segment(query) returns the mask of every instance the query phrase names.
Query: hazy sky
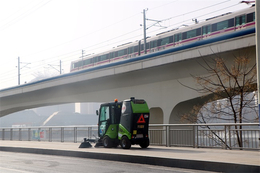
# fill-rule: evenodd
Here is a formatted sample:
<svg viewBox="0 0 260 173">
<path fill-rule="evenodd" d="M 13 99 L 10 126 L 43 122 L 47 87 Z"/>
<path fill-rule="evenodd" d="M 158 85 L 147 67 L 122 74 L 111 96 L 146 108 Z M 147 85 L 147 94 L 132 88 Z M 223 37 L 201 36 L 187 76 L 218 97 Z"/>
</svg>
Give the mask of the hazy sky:
<svg viewBox="0 0 260 173">
<path fill-rule="evenodd" d="M 201 21 L 209 17 L 250 7 L 249 5 L 243 4 L 239 4 L 240 0 L 146 0 L 0 0 L 0 66 L 0 89 L 17 85 L 18 83 L 18 55 L 23 63 L 32 63 L 26 67 L 22 68 L 25 64 L 21 63 L 21 84 L 28 82 L 40 74 L 53 75 L 59 73 L 48 64 L 50 64 L 58 69 L 59 61 L 62 60 L 63 73 L 68 73 L 70 62 L 79 59 L 83 48 L 86 54 L 97 53 L 105 49 L 109 49 L 121 44 L 131 41 L 139 40 L 143 38 L 143 28 L 139 25 L 143 23 L 143 9 L 149 8 L 146 14 L 147 19 L 165 20 L 160 24 L 168 29 L 164 29 L 157 27 L 152 27 L 147 30 L 147 36 L 152 36 L 158 33 L 178 27 L 184 24 L 192 24 L 192 18 L 196 18 Z M 155 23 L 147 20 L 147 27 Z"/>
</svg>

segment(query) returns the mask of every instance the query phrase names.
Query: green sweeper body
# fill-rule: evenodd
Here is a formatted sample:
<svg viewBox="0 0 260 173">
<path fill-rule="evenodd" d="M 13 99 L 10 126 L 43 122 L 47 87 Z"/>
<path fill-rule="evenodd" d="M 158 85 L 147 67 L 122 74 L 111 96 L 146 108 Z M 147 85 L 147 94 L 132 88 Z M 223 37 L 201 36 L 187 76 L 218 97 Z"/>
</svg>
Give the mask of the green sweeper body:
<svg viewBox="0 0 260 173">
<path fill-rule="evenodd" d="M 95 140 L 91 139 L 84 139 L 84 141 L 79 148 L 91 147 L 90 142 L 95 142 L 96 146 L 95 147 L 99 146 L 103 146 L 107 148 L 116 147 L 120 144 L 123 149 L 129 149 L 133 145 L 137 144 L 141 146 L 141 148 L 147 148 L 149 145 L 148 129 L 149 127 L 149 119 L 150 115 L 148 106 L 145 100 L 141 99 L 136 99 L 132 97 L 132 98 L 125 100 L 122 102 L 118 102 L 116 98 L 114 102 L 101 104 L 99 111 L 97 109 L 98 121 L 98 139 Z"/>
</svg>

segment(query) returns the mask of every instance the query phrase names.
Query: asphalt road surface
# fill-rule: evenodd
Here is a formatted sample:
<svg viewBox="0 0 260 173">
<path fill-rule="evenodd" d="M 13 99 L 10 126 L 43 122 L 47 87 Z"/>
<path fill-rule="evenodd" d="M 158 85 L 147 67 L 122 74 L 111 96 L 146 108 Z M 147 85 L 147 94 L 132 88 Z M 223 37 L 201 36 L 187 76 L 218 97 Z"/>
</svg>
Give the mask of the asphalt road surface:
<svg viewBox="0 0 260 173">
<path fill-rule="evenodd" d="M 0 152 L 0 172 L 3 173 L 81 173 L 85 172 L 98 173 L 131 173 L 129 172 L 142 173 L 146 172 L 153 173 L 166 173 L 170 172 L 179 173 L 200 173 L 205 171 L 190 170 L 188 169 L 171 168 L 169 167 L 146 165 L 142 164 L 136 164 L 120 162 L 99 160 L 91 159 L 80 158 L 68 157 L 64 157 L 47 155 L 33 154 L 19 153 L 9 152 Z"/>
</svg>

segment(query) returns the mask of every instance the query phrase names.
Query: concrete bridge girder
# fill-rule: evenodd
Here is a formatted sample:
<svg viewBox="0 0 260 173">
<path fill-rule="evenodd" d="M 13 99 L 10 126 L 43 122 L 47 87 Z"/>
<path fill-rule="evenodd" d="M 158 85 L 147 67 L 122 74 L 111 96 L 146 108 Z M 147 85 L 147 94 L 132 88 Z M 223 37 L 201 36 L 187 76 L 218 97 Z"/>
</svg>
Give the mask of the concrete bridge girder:
<svg viewBox="0 0 260 173">
<path fill-rule="evenodd" d="M 250 49 L 255 50 L 255 46 L 249 46 L 254 44 L 254 36 L 245 38 L 237 44 L 237 40 L 230 40 L 228 49 L 226 42 L 216 44 L 197 48 L 166 55 L 142 61 L 134 62 L 115 67 L 111 67 L 93 72 L 79 74 L 35 84 L 36 85 L 27 85 L 4 92 L 0 92 L 0 98 L 1 104 L 0 117 L 13 112 L 25 109 L 56 104 L 76 102 L 108 102 L 112 101 L 116 98 L 123 100 L 130 97 L 143 98 L 147 101 L 151 111 L 151 122 L 170 123 L 180 123 L 179 114 L 190 110 L 195 102 L 197 102 L 202 95 L 192 90 L 181 85 L 179 81 L 184 84 L 191 87 L 196 87 L 196 84 L 190 74 L 197 75 L 202 75 L 207 72 L 197 63 L 202 61 L 202 57 L 206 59 L 213 55 L 215 50 L 220 54 L 227 57 L 233 57 L 233 53 L 238 53 L 244 50 L 244 47 L 250 47 Z M 254 54 L 252 57 L 255 58 Z"/>
</svg>

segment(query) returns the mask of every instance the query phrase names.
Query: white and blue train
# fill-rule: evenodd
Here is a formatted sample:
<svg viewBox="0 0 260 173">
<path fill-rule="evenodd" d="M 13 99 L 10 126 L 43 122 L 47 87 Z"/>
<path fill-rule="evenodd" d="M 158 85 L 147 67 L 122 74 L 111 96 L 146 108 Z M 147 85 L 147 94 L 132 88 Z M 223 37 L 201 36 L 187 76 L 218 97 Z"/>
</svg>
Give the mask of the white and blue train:
<svg viewBox="0 0 260 173">
<path fill-rule="evenodd" d="M 147 38 L 146 48 L 147 50 L 147 55 L 157 52 L 163 52 L 167 53 L 167 51 L 162 51 L 165 50 L 178 51 L 184 48 L 189 48 L 188 44 L 189 45 L 197 46 L 193 44 L 196 43 L 205 44 L 209 41 L 218 41 L 225 35 L 226 40 L 228 36 L 230 37 L 241 36 L 247 34 L 252 34 L 255 30 L 255 7 L 251 7 L 243 10 L 232 13 L 227 13 L 216 17 L 210 18 L 203 22 L 179 29 L 172 30 L 162 33 L 158 34 L 153 37 Z M 144 54 L 144 45 L 143 40 L 125 44 L 124 44 L 108 51 L 97 54 L 91 55 L 86 58 L 71 62 L 71 72 L 89 68 L 96 66 L 103 65 L 113 62 L 129 59 L 140 59 L 141 57 L 145 58 L 147 56 L 140 56 Z"/>
</svg>

